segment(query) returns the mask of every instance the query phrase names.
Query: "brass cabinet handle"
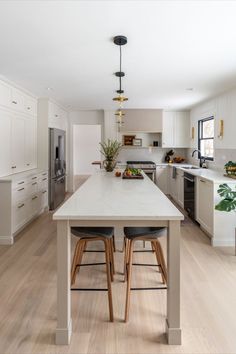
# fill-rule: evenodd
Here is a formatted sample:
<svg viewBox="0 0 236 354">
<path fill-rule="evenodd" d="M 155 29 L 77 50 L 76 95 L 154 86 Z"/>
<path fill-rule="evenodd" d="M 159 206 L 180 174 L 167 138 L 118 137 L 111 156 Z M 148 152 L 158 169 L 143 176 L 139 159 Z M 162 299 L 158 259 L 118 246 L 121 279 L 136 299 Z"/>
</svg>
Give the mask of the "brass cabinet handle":
<svg viewBox="0 0 236 354">
<path fill-rule="evenodd" d="M 47 191 L 46 190 L 41 193 L 43 194 L 47 192 Z"/>
<path fill-rule="evenodd" d="M 200 178 L 200 182 L 205 183 L 207 182 L 205 180 L 201 180 Z"/>
<path fill-rule="evenodd" d="M 37 183 L 38 182 L 34 182 L 33 184 L 32 182 L 32 185 L 36 185 Z"/>
<path fill-rule="evenodd" d="M 17 207 L 20 208 L 24 207 L 25 204 L 23 202 L 22 204 Z"/>
<path fill-rule="evenodd" d="M 31 199 L 34 200 L 38 198 L 39 197 L 35 196 Z"/>
<path fill-rule="evenodd" d="M 15 166 L 10 167 L 13 169 L 14 169 L 17 167 Z"/>
<path fill-rule="evenodd" d="M 18 102 L 13 100 L 12 103 L 14 104 L 18 104 L 16 103 Z"/>
<path fill-rule="evenodd" d="M 47 180 L 47 178 L 43 178 L 43 182 L 45 180 Z"/>
<path fill-rule="evenodd" d="M 37 177 L 36 176 L 31 179 L 33 180 L 37 178 Z"/>
<path fill-rule="evenodd" d="M 28 110 L 32 109 L 30 108 L 32 107 L 27 107 Z"/>
<path fill-rule="evenodd" d="M 31 163 L 27 163 L 27 166 L 31 165 L 29 164 Z"/>
<path fill-rule="evenodd" d="M 22 182 L 18 182 L 18 185 L 24 184 L 24 181 L 20 181 Z"/>
<path fill-rule="evenodd" d="M 16 191 L 21 191 L 25 189 L 24 187 L 19 189 Z"/>
</svg>

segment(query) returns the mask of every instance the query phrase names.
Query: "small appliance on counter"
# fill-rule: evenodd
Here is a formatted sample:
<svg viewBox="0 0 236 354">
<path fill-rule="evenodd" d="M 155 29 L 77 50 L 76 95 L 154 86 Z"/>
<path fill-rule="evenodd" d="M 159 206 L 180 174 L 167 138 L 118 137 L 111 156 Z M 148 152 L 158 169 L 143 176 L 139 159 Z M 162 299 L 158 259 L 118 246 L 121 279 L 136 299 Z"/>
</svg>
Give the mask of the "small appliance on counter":
<svg viewBox="0 0 236 354">
<path fill-rule="evenodd" d="M 49 206 L 50 210 L 54 210 L 56 208 L 64 201 L 65 197 L 65 180 L 66 174 L 65 151 L 65 131 L 53 128 L 50 128 L 49 131 Z"/>
</svg>

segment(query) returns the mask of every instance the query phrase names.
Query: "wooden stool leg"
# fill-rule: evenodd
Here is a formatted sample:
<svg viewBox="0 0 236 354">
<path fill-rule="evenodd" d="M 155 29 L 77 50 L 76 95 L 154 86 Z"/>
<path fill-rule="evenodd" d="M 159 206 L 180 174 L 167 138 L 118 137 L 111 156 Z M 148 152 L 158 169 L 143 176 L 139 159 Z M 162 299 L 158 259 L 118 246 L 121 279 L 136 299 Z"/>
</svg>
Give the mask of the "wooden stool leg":
<svg viewBox="0 0 236 354">
<path fill-rule="evenodd" d="M 124 252 L 125 248 L 125 243 L 126 237 L 124 237 L 123 241 L 122 250 L 120 251 Z"/>
<path fill-rule="evenodd" d="M 109 308 L 110 320 L 112 323 L 114 319 L 113 316 L 113 311 L 112 298 L 111 281 L 110 263 L 110 259 L 109 255 L 110 251 L 109 252 L 110 247 L 110 243 L 109 240 L 104 240 L 105 250 L 106 265 L 107 277 L 108 296 Z"/>
<path fill-rule="evenodd" d="M 129 260 L 129 255 L 130 241 L 129 239 L 125 239 L 125 247 L 124 262 L 124 283 L 127 279 L 127 268 Z"/>
<path fill-rule="evenodd" d="M 71 271 L 71 285 L 73 285 L 75 281 L 76 276 L 77 272 L 78 274 L 79 268 L 77 265 L 81 263 L 82 259 L 83 252 L 84 248 L 84 242 L 81 240 L 80 239 L 77 243 L 76 248 L 74 255 Z"/>
<path fill-rule="evenodd" d="M 81 246 L 79 240 L 78 240 L 76 244 L 76 245 L 75 249 L 72 263 L 71 268 L 71 285 L 74 284 L 75 280 L 76 272 L 76 267 L 77 259 L 80 249 Z"/>
<path fill-rule="evenodd" d="M 165 279 L 165 283 L 167 284 L 167 269 L 165 260 L 161 244 L 160 243 L 157 239 L 156 241 L 156 244 L 159 251 L 160 258 L 162 267 L 163 274 Z"/>
<path fill-rule="evenodd" d="M 115 237 L 114 234 L 112 237 L 113 253 L 114 252 L 116 252 Z"/>
<path fill-rule="evenodd" d="M 157 258 L 157 264 L 161 265 L 160 266 L 160 271 L 162 279 L 162 282 L 165 283 L 165 278 L 163 269 L 162 262 L 159 250 L 159 245 L 157 245 L 157 241 L 155 240 L 153 241 L 151 241 L 151 243 L 155 250 L 156 260 Z"/>
<path fill-rule="evenodd" d="M 110 261 L 111 277 L 111 281 L 115 280 L 114 279 L 113 274 L 114 276 L 115 271 L 114 262 L 113 244 L 113 243 L 112 239 L 108 241 L 109 245 L 109 257 Z"/>
<path fill-rule="evenodd" d="M 133 250 L 134 240 L 131 240 L 130 242 L 128 260 L 128 269 L 127 280 L 126 297 L 125 315 L 125 322 L 127 322 L 129 318 L 130 299 L 131 285 L 132 264 L 133 254 Z"/>
<path fill-rule="evenodd" d="M 79 265 L 81 264 L 84 250 L 85 250 L 86 245 L 86 241 L 85 241 L 82 239 L 79 241 L 81 245 L 80 250 L 77 257 L 76 264 L 76 272 L 78 273 L 80 269 L 80 266 Z"/>
</svg>

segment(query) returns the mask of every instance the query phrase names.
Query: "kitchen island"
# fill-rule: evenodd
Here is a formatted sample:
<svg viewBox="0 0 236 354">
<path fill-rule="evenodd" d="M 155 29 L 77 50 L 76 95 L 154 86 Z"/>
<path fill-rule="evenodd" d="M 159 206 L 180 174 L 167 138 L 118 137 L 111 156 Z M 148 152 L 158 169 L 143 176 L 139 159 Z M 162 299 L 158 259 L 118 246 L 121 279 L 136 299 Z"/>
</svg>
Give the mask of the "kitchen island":
<svg viewBox="0 0 236 354">
<path fill-rule="evenodd" d="M 180 222 L 184 217 L 179 211 L 151 180 L 144 175 L 144 180 L 125 180 L 115 177 L 113 173 L 105 172 L 101 170 L 90 177 L 54 214 L 53 219 L 57 221 L 57 273 L 58 278 L 57 289 L 57 318 L 56 343 L 62 345 L 69 344 L 72 331 L 70 281 L 71 253 L 71 237 L 70 228 L 73 226 L 111 226 L 115 227 L 134 226 L 161 226 L 167 228 L 167 261 L 168 275 L 167 298 L 167 308 L 166 331 L 169 344 L 181 344 L 180 311 Z"/>
</svg>

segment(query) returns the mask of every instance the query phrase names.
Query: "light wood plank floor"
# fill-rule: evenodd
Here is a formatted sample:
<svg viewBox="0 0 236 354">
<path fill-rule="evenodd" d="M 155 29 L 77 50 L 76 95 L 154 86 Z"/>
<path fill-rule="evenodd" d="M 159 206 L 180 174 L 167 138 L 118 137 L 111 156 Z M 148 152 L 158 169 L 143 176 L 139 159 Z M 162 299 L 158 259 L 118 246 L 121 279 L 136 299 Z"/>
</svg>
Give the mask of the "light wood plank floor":
<svg viewBox="0 0 236 354">
<path fill-rule="evenodd" d="M 168 346 L 163 333 L 165 329 L 166 295 L 164 291 L 131 292 L 130 322 L 123 324 L 125 297 L 125 286 L 122 280 L 123 253 L 116 252 L 115 257 L 117 272 L 113 286 L 115 323 L 109 323 L 107 296 L 106 292 L 72 292 L 73 334 L 70 346 L 55 347 L 56 307 L 56 226 L 51 213 L 44 213 L 17 236 L 14 246 L 0 246 L 0 354 L 65 353 L 133 353 L 137 354 L 146 353 L 222 353 L 236 353 L 236 258 L 233 254 L 233 248 L 212 248 L 208 239 L 198 227 L 188 220 L 183 223 L 181 230 L 182 235 L 181 250 L 181 309 L 183 336 L 183 346 Z M 103 266 L 93 269 L 88 267 L 81 269 L 79 278 L 81 286 L 105 286 L 105 276 Z M 135 267 L 133 284 L 138 286 L 146 284 L 153 286 L 161 279 L 155 267 Z M 145 254 L 135 253 L 136 261 L 154 262 L 154 257 L 151 253 Z M 103 254 L 87 253 L 84 260 L 100 260 Z M 77 239 L 73 238 L 73 248 Z M 165 249 L 165 237 L 162 242 Z M 117 244 L 121 248 L 121 241 Z"/>
</svg>

